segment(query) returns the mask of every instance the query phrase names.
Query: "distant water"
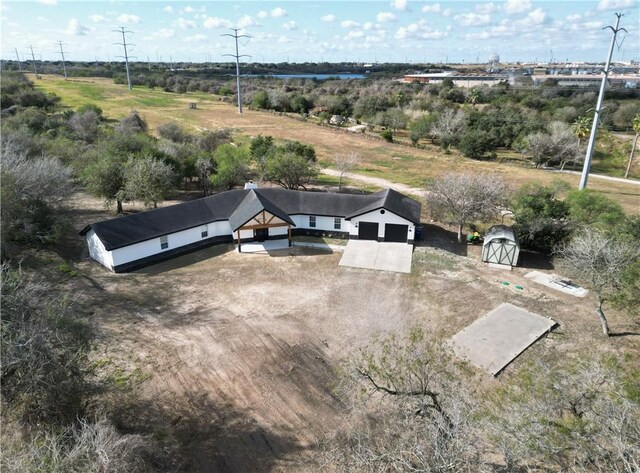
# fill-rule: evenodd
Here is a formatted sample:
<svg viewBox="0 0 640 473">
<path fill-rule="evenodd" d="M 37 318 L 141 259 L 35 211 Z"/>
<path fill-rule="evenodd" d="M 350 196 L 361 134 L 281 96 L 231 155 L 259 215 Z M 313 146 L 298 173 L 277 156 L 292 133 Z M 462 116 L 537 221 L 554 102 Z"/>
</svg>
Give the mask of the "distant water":
<svg viewBox="0 0 640 473">
<path fill-rule="evenodd" d="M 339 78 L 337 79 L 362 79 L 368 76 L 364 74 L 348 73 L 343 73 L 341 74 L 265 74 L 264 77 L 270 77 L 282 79 L 301 78 L 322 80 Z"/>
</svg>

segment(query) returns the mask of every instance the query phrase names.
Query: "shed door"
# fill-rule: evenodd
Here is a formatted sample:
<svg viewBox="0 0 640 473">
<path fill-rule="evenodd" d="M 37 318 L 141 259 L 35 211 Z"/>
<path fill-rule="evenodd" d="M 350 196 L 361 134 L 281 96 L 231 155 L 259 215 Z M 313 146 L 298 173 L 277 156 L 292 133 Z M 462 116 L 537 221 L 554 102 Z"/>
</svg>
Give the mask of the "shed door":
<svg viewBox="0 0 640 473">
<path fill-rule="evenodd" d="M 408 225 L 394 224 L 385 224 L 385 242 L 401 242 L 406 243 L 408 234 Z"/>
<path fill-rule="evenodd" d="M 360 221 L 359 224 L 358 238 L 361 240 L 372 240 L 377 241 L 378 237 L 378 230 L 379 224 L 376 222 L 364 222 Z"/>
<path fill-rule="evenodd" d="M 516 245 L 505 239 L 495 240 L 491 241 L 487 249 L 487 257 L 486 261 L 493 263 L 515 266 L 515 261 Z"/>
</svg>

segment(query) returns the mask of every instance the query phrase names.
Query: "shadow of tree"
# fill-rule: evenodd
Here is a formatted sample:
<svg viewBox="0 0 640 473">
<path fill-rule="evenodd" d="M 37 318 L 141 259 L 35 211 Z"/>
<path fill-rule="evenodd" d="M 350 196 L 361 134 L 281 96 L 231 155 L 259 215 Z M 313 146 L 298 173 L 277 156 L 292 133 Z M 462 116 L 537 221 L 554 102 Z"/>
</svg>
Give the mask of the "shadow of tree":
<svg viewBox="0 0 640 473">
<path fill-rule="evenodd" d="M 525 250 L 521 250 L 519 256 L 518 266 L 523 268 L 534 269 L 553 270 L 554 266 L 551 257 L 548 256 L 541 253 L 534 252 Z"/>
<path fill-rule="evenodd" d="M 431 247 L 441 249 L 455 254 L 461 256 L 467 256 L 468 254 L 466 238 L 463 234 L 463 243 L 459 243 L 457 240 L 457 233 L 437 225 L 428 223 L 422 223 L 422 238 L 416 242 L 416 246 L 421 247 Z"/>
</svg>

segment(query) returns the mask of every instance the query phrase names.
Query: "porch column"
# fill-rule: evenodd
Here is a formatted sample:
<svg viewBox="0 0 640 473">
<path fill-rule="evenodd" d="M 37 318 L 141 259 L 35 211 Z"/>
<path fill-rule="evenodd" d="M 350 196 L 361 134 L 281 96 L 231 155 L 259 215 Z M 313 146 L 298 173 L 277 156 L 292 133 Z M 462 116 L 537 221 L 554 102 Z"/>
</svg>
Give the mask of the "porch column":
<svg viewBox="0 0 640 473">
<path fill-rule="evenodd" d="M 291 225 L 288 225 L 288 239 L 289 247 L 293 246 L 292 245 L 291 227 Z"/>
<path fill-rule="evenodd" d="M 238 248 L 238 252 L 241 253 L 241 244 L 240 235 L 240 231 L 238 228 L 237 232 Z"/>
</svg>

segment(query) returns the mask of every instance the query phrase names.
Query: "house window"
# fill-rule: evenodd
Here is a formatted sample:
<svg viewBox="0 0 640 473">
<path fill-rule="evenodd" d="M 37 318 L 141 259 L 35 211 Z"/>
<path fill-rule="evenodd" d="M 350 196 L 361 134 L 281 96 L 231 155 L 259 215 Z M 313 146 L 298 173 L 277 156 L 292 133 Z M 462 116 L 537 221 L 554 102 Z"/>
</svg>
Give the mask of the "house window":
<svg viewBox="0 0 640 473">
<path fill-rule="evenodd" d="M 339 230 L 341 229 L 341 218 L 339 217 L 335 217 L 334 220 L 334 229 Z"/>
<path fill-rule="evenodd" d="M 311 228 L 315 228 L 316 226 L 316 216 L 309 216 L 309 227 Z"/>
<path fill-rule="evenodd" d="M 166 235 L 160 237 L 160 243 L 161 249 L 167 249 L 168 247 L 168 238 Z"/>
<path fill-rule="evenodd" d="M 208 227 L 206 225 L 201 228 L 201 238 L 205 238 L 208 237 Z"/>
</svg>

